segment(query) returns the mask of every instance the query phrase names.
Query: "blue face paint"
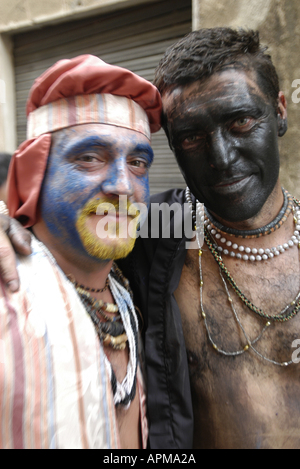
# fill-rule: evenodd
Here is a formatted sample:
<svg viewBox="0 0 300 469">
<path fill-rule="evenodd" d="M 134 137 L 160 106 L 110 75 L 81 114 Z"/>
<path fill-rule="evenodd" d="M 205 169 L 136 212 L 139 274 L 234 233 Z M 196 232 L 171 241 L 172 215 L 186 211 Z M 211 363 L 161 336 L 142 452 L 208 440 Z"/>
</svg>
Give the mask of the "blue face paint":
<svg viewBox="0 0 300 469">
<path fill-rule="evenodd" d="M 150 197 L 148 175 L 148 168 L 151 164 L 153 159 L 153 153 L 148 141 L 142 134 L 126 129 L 97 124 L 78 126 L 60 131 L 53 135 L 53 140 L 46 173 L 41 192 L 41 215 L 51 235 L 63 245 L 82 255 L 88 256 L 78 233 L 76 226 L 77 219 L 86 203 L 92 199 L 106 197 L 108 201 L 116 198 L 120 195 L 127 195 L 129 201 L 149 205 Z"/>
</svg>

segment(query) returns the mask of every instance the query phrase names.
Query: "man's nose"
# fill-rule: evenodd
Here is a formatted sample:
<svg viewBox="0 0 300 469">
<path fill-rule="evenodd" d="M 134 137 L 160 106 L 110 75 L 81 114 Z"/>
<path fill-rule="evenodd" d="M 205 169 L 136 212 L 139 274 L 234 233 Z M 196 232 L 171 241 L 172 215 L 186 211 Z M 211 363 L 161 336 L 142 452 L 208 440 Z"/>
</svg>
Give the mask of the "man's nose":
<svg viewBox="0 0 300 469">
<path fill-rule="evenodd" d="M 210 141 L 208 142 L 209 148 L 209 162 L 210 166 L 217 170 L 226 170 L 236 161 L 238 157 L 238 153 L 232 140 L 221 128 L 211 134 Z"/>
<path fill-rule="evenodd" d="M 102 184 L 102 191 L 106 194 L 125 195 L 129 196 L 133 194 L 133 186 L 131 180 L 131 176 L 130 171 L 127 164 L 127 161 L 123 159 L 120 159 L 114 163 L 108 172 L 105 180 Z"/>
</svg>

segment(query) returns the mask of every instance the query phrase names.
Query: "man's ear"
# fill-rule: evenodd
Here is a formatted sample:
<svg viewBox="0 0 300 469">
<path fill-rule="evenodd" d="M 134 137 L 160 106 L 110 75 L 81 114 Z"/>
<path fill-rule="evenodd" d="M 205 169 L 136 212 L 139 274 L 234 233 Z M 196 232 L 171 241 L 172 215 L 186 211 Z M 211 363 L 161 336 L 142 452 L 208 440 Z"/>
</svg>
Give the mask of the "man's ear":
<svg viewBox="0 0 300 469">
<path fill-rule="evenodd" d="M 287 122 L 287 102 L 283 92 L 280 91 L 278 97 L 277 117 L 278 123 L 278 136 L 281 137 L 286 133 L 288 127 Z"/>
</svg>

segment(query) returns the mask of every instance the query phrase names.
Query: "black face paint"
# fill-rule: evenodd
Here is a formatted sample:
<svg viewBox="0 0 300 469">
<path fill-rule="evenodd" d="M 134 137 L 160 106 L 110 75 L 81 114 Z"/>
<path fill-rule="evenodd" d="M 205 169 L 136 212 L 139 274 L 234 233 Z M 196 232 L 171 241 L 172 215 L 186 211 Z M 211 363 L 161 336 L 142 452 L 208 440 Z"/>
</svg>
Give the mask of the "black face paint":
<svg viewBox="0 0 300 469">
<path fill-rule="evenodd" d="M 185 179 L 193 194 L 210 210 L 223 219 L 234 222 L 244 221 L 257 215 L 275 187 L 279 176 L 279 161 L 278 138 L 280 134 L 276 112 L 272 104 L 259 88 L 251 72 L 231 70 L 216 74 L 204 83 L 197 82 L 174 90 L 163 96 L 164 112 L 168 122 L 169 141 Z"/>
</svg>

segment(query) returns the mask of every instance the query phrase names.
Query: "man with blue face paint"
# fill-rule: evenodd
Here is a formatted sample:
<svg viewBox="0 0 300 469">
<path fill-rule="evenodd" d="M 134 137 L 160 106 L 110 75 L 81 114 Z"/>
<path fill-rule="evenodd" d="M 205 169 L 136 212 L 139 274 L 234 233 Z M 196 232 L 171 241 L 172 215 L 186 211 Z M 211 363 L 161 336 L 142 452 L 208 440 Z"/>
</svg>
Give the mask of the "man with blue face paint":
<svg viewBox="0 0 300 469">
<path fill-rule="evenodd" d="M 148 171 L 153 158 L 149 135 L 160 128 L 161 103 L 159 93 L 153 85 L 125 69 L 108 65 L 96 57 L 87 55 L 57 63 L 36 80 L 31 90 L 27 105 L 27 139 L 14 154 L 10 170 L 8 206 L 11 214 L 31 230 L 32 253 L 27 259 L 19 258 L 20 291 L 12 295 L 2 284 L 0 295 L 0 448 L 146 448 L 148 436 L 145 390 L 140 360 L 139 323 L 128 283 L 113 260 L 128 256 L 136 241 L 129 233 L 129 226 L 137 228 L 135 204 L 149 205 Z M 106 225 L 115 227 L 114 237 Z"/>
</svg>

